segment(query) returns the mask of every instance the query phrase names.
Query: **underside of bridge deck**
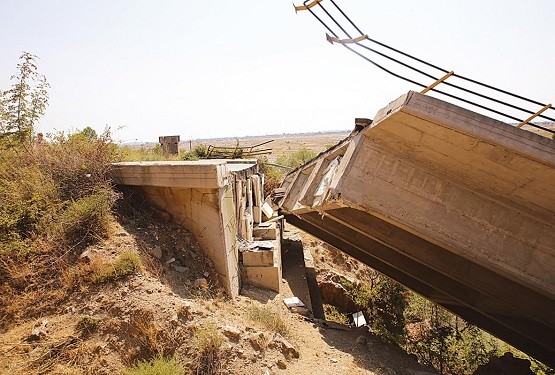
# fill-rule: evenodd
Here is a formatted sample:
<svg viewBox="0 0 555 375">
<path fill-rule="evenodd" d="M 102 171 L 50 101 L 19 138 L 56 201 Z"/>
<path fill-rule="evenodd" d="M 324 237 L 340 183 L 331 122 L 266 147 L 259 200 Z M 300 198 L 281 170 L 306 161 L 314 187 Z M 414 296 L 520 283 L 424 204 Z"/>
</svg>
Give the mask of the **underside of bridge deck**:
<svg viewBox="0 0 555 375">
<path fill-rule="evenodd" d="M 410 92 L 392 103 L 377 114 L 372 124 L 287 176 L 282 186 L 284 193 L 280 206 L 288 221 L 327 242 L 551 366 L 555 365 L 555 219 L 555 141 L 525 131 L 430 97 Z"/>
</svg>

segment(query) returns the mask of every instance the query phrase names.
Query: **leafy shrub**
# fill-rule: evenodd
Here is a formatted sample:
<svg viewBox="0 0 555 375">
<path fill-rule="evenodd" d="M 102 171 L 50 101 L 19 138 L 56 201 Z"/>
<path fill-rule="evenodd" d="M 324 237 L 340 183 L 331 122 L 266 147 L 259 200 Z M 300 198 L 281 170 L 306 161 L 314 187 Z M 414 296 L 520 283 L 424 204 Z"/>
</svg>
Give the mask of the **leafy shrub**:
<svg viewBox="0 0 555 375">
<path fill-rule="evenodd" d="M 185 371 L 184 367 L 174 358 L 155 357 L 157 358 L 144 361 L 140 361 L 131 368 L 125 371 L 124 370 L 124 375 L 184 375 Z"/>
<path fill-rule="evenodd" d="M 280 155 L 276 160 L 276 164 L 282 165 L 293 168 L 296 168 L 304 164 L 318 155 L 311 149 L 304 147 L 299 150 L 295 152 L 288 154 Z"/>
<path fill-rule="evenodd" d="M 205 144 L 197 144 L 193 150 L 187 152 L 183 155 L 182 159 L 188 161 L 193 161 L 208 157 L 208 146 Z"/>
<path fill-rule="evenodd" d="M 70 245 L 79 244 L 87 245 L 95 239 L 105 237 L 108 232 L 112 206 L 116 198 L 116 196 L 113 191 L 106 188 L 100 188 L 92 194 L 70 202 L 61 213 L 59 218 L 63 233 L 63 237 Z"/>
<path fill-rule="evenodd" d="M 407 291 L 404 287 L 390 279 L 384 277 L 382 281 L 372 289 L 372 299 L 370 311 L 370 318 L 373 330 L 387 337 L 401 345 L 404 343 L 405 331 L 405 322 L 404 313 L 407 303 L 406 299 Z"/>
<path fill-rule="evenodd" d="M 334 306 L 329 304 L 325 304 L 323 305 L 325 317 L 326 321 L 330 321 L 345 325 L 349 323 L 347 315 L 344 314 L 339 311 L 336 306 Z"/>
<path fill-rule="evenodd" d="M 406 336 L 405 349 L 409 352 L 415 354 L 421 363 L 435 367 L 441 374 L 454 374 L 471 373 L 480 365 L 485 363 L 498 352 L 497 340 L 476 327 L 453 315 L 441 307 L 413 293 L 409 299 L 409 306 L 406 312 L 406 318 L 409 323 Z"/>
<path fill-rule="evenodd" d="M 93 272 L 91 276 L 91 282 L 98 284 L 112 282 L 130 275 L 137 273 L 142 267 L 140 258 L 138 254 L 131 252 L 126 252 L 119 255 L 115 261 L 107 263 L 100 261 L 93 263 Z"/>
</svg>

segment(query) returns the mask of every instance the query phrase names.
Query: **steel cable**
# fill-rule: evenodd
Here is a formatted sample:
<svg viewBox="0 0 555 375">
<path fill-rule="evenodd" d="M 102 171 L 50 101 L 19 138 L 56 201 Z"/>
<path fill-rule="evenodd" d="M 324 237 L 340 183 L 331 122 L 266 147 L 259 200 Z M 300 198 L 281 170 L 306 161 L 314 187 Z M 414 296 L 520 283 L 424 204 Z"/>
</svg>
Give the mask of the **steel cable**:
<svg viewBox="0 0 555 375">
<path fill-rule="evenodd" d="M 445 85 L 499 104 L 530 114 L 536 113 L 529 110 L 480 93 L 449 82 L 443 82 Z M 433 80 L 437 81 L 438 79 L 432 75 L 379 51 L 365 45 L 360 42 L 355 42 L 356 45 L 370 52 L 374 53 Z M 421 87 L 426 88 L 427 86 L 388 69 L 366 56 L 343 43 L 340 43 L 349 50 L 373 65 L 393 76 Z M 431 88 L 434 92 L 463 102 L 491 112 L 522 123 L 522 120 L 518 118 L 485 106 L 452 94 L 450 94 L 436 88 Z M 535 104 L 545 106 L 542 103 L 480 82 L 454 73 L 452 76 L 502 93 Z M 406 57 L 447 74 L 448 71 L 435 65 L 389 46 L 368 37 L 365 39 Z M 343 26 L 322 6 L 321 2 L 318 2 L 318 6 L 349 39 L 353 39 Z M 335 38 L 339 39 L 338 35 L 313 11 L 309 7 L 306 8 Z M 357 26 L 333 0 L 330 0 L 335 7 L 360 34 L 363 34 Z M 555 134 L 555 131 L 551 130 L 539 125 L 528 122 L 529 125 Z M 541 114 L 537 116 L 551 121 L 555 121 L 553 118 Z M 310 0 L 305 0 L 303 4 L 306 6 Z"/>
</svg>

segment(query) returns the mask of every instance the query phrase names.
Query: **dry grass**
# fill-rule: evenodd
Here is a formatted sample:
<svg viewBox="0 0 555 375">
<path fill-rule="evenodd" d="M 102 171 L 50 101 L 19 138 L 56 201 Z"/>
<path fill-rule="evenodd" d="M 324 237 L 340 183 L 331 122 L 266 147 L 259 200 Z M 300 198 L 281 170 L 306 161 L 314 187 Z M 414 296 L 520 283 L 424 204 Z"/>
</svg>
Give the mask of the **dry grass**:
<svg viewBox="0 0 555 375">
<path fill-rule="evenodd" d="M 147 361 L 141 361 L 137 363 L 131 368 L 123 372 L 123 375 L 185 375 L 185 370 L 183 366 L 174 358 L 157 357 Z"/>
<path fill-rule="evenodd" d="M 173 331 L 165 329 L 161 322 L 156 320 L 153 311 L 144 309 L 135 311 L 132 315 L 129 323 L 127 329 L 130 339 L 130 343 L 134 349 L 140 349 L 137 351 L 133 351 L 128 355 L 127 362 L 132 363 L 137 359 L 148 359 L 156 357 L 165 357 L 173 355 L 176 347 L 177 338 L 174 336 Z"/>
<path fill-rule="evenodd" d="M 223 348 L 223 344 L 225 340 L 223 336 L 212 323 L 204 326 L 196 328 L 193 332 L 190 344 L 192 357 L 189 367 L 192 373 L 198 375 L 202 374 L 211 375 L 220 374 L 224 367 L 226 354 Z"/>
<path fill-rule="evenodd" d="M 266 307 L 257 305 L 252 305 L 248 311 L 248 318 L 254 322 L 267 329 L 271 331 L 279 334 L 285 337 L 290 337 L 290 332 L 288 326 L 278 313 Z"/>
</svg>

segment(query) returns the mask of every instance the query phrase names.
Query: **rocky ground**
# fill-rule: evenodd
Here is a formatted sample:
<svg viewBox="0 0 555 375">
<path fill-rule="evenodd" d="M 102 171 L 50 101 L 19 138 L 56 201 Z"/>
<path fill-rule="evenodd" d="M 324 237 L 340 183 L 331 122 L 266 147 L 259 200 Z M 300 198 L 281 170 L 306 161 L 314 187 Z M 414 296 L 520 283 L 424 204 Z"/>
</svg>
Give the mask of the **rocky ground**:
<svg viewBox="0 0 555 375">
<path fill-rule="evenodd" d="M 98 258 L 115 259 L 119 254 L 130 252 L 139 253 L 143 266 L 140 273 L 106 284 L 78 288 L 57 309 L 55 313 L 16 322 L 5 332 L 0 333 L 0 374 L 117 374 L 138 360 L 160 356 L 175 356 L 190 368 L 197 355 L 194 342 L 195 332 L 201 327 L 211 327 L 222 341 L 217 353 L 220 374 L 312 374 L 316 371 L 321 374 L 424 374 L 432 371 L 420 367 L 413 358 L 373 336 L 363 328 L 356 329 L 315 319 L 289 311 L 282 302 L 285 296 L 300 295 L 307 301 L 306 286 L 302 264 L 293 262 L 290 267 L 299 267 L 296 273 L 284 270 L 283 291 L 278 294 L 255 288 L 244 288 L 242 296 L 232 299 L 225 297 L 211 264 L 192 235 L 184 228 L 133 210 L 128 210 L 115 218 L 110 238 L 87 248 L 79 260 L 84 264 L 95 262 Z M 311 251 L 319 266 L 362 277 L 366 271 L 354 260 L 344 259 L 320 242 L 294 229 L 289 235 L 289 247 L 284 247 L 284 258 L 291 256 L 303 259 L 302 251 Z M 252 311 L 267 311 L 284 325 L 276 328 L 252 317 Z"/>
</svg>

